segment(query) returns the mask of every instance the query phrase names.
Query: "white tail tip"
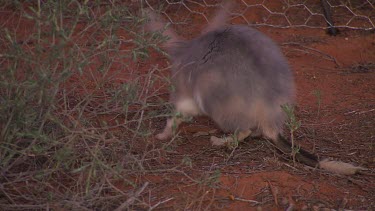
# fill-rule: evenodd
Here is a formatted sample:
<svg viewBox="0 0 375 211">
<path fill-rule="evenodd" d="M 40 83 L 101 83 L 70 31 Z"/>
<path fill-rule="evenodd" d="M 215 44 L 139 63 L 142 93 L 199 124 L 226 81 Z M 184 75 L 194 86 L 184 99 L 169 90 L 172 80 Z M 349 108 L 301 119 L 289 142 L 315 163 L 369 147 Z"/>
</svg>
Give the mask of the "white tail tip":
<svg viewBox="0 0 375 211">
<path fill-rule="evenodd" d="M 366 168 L 355 166 L 351 164 L 339 161 L 333 161 L 326 159 L 323 160 L 319 162 L 319 167 L 333 173 L 344 175 L 353 175 L 357 173 L 362 170 L 367 170 Z"/>
</svg>

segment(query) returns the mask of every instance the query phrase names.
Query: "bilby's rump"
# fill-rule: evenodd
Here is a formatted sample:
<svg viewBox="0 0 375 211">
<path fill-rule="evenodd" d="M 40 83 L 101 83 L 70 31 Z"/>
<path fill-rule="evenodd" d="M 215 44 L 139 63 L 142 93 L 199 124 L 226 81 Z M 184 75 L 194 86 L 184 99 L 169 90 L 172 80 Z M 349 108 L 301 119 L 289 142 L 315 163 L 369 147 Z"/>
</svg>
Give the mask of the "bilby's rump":
<svg viewBox="0 0 375 211">
<path fill-rule="evenodd" d="M 286 117 L 280 106 L 287 104 L 294 104 L 295 92 L 294 78 L 286 60 L 278 46 L 272 40 L 262 33 L 248 26 L 240 25 L 226 26 L 223 22 L 226 16 L 225 10 L 221 8 L 214 18 L 213 25 L 208 26 L 200 36 L 194 39 L 186 41 L 182 40 L 170 29 L 164 30 L 164 34 L 170 37 L 165 46 L 170 55 L 173 64 L 171 77 L 174 88 L 169 100 L 174 104 L 176 112 L 180 113 L 184 116 L 208 115 L 223 131 L 235 133 L 237 139 L 242 140 L 252 134 L 259 134 L 268 139 L 273 141 L 277 147 L 286 153 L 290 153 L 291 149 L 282 136 L 283 125 Z M 308 165 L 323 168 L 333 172 L 344 174 L 352 174 L 363 168 L 336 161 L 319 160 L 316 156 L 301 150 L 296 159 Z M 180 123 L 183 118 L 175 116 L 167 120 L 167 124 L 163 132 L 157 135 L 157 139 L 169 139 L 173 134 L 172 128 Z M 149 30 L 162 30 L 165 25 L 161 17 L 148 10 L 151 21 L 148 25 Z M 223 144 L 232 137 L 224 138 L 211 137 L 212 143 L 218 145 Z"/>
</svg>

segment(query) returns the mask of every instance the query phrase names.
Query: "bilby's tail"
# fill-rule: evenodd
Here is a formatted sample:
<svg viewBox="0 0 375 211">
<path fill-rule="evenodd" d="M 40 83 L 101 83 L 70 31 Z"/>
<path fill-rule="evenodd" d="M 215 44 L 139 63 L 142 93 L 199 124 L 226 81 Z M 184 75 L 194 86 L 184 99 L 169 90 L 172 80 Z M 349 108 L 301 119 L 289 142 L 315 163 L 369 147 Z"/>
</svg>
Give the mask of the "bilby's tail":
<svg viewBox="0 0 375 211">
<path fill-rule="evenodd" d="M 317 167 L 328 171 L 333 173 L 345 175 L 352 175 L 358 173 L 362 173 L 360 172 L 367 169 L 364 168 L 355 166 L 351 164 L 339 161 L 332 161 L 327 159 L 323 159 L 321 160 L 315 155 L 303 149 L 299 149 L 299 150 L 295 155 L 296 160 L 299 162 L 312 167 Z M 292 150 L 291 145 L 292 144 L 281 135 L 279 135 L 277 141 L 273 141 L 273 142 L 280 151 L 286 154 L 291 154 Z"/>
</svg>

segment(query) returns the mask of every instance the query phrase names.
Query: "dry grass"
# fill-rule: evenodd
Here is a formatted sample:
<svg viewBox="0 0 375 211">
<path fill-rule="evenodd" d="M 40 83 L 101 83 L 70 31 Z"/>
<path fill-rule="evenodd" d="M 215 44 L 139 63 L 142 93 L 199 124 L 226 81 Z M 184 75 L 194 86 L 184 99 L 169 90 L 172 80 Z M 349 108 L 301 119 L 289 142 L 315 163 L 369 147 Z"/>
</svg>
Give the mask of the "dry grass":
<svg viewBox="0 0 375 211">
<path fill-rule="evenodd" d="M 0 81 L 0 120 L 1 124 L 0 157 L 0 207 L 7 209 L 108 209 L 136 207 L 151 208 L 156 206 L 140 197 L 148 187 L 148 183 L 138 183 L 133 179 L 151 169 L 151 164 L 160 157 L 160 152 L 165 146 L 155 146 L 147 141 L 155 128 L 152 123 L 157 118 L 166 115 L 154 109 L 162 105 L 160 98 L 161 90 L 165 90 L 169 83 L 158 71 L 158 67 L 148 70 L 140 70 L 136 64 L 150 56 L 150 49 L 158 50 L 157 45 L 161 40 L 159 35 L 143 33 L 142 26 L 145 19 L 123 5 L 107 4 L 103 6 L 94 2 L 67 0 L 63 1 L 47 1 L 2 3 L 1 11 L 7 16 L 2 22 L 0 63 L 2 67 Z"/>
<path fill-rule="evenodd" d="M 7 210 L 155 210 L 159 209 L 180 210 L 208 210 L 223 208 L 235 202 L 245 202 L 247 207 L 272 205 L 281 199 L 271 188 L 283 188 L 284 183 L 269 182 L 263 187 L 259 182 L 263 172 L 272 172 L 263 176 L 268 179 L 276 171 L 286 169 L 300 175 L 308 176 L 314 183 L 318 181 L 313 175 L 336 181 L 336 177 L 332 178 L 278 161 L 280 157 L 272 146 L 261 140 L 251 140 L 229 149 L 213 149 L 205 139 L 192 135 L 175 138 L 167 142 L 155 142 L 152 137 L 156 130 L 162 128 L 171 106 L 165 103 L 166 93 L 171 86 L 165 74 L 168 63 L 161 67 L 148 64 L 165 63 L 164 58 L 155 58 L 156 52 L 165 54 L 157 46 L 165 39 L 158 34 L 146 34 L 142 28 L 145 18 L 136 13 L 134 8 L 142 9 L 142 2 L 134 6 L 131 0 L 113 5 L 110 1 L 39 0 L 35 1 L 0 2 L 0 137 L 0 208 Z M 294 135 L 299 140 L 303 138 L 311 140 L 319 139 L 318 134 L 324 134 L 329 138 L 333 132 L 332 125 L 313 122 L 307 122 Z M 262 188 L 254 190 L 260 195 L 240 195 L 244 192 L 230 193 L 232 187 L 225 188 L 221 180 L 224 175 L 245 176 L 243 182 Z M 299 46 L 298 51 L 302 51 L 330 61 L 335 59 L 311 47 Z M 367 138 L 372 119 L 364 115 L 368 120 L 363 123 L 363 131 L 358 131 L 356 135 Z M 371 72 L 371 63 L 353 67 L 353 72 Z M 212 123 L 204 119 L 197 119 L 204 129 L 211 129 Z M 316 119 L 316 112 L 301 112 L 304 119 Z M 305 199 L 298 195 L 305 203 L 320 197 L 314 195 Z M 370 157 L 370 151 L 363 147 L 363 157 Z M 363 207 L 374 207 L 368 201 L 362 201 Z M 356 113 L 363 114 L 372 112 L 371 108 Z M 325 155 L 337 150 L 335 144 Z M 339 125 L 349 131 L 352 125 Z M 360 186 L 366 187 L 368 182 L 364 179 Z M 322 104 L 321 116 L 327 112 Z M 333 202 L 326 207 L 338 207 Z M 292 180 L 293 184 L 299 185 L 298 181 Z"/>
</svg>

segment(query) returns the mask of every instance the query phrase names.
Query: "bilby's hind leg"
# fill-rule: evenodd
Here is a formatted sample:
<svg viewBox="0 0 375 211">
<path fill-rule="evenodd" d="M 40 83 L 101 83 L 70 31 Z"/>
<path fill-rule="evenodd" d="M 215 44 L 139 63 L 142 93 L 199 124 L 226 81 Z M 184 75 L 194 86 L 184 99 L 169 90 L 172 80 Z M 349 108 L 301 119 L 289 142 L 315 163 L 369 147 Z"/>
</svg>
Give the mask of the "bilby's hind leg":
<svg viewBox="0 0 375 211">
<path fill-rule="evenodd" d="M 220 138 L 213 136 L 211 136 L 210 140 L 212 145 L 217 146 L 221 146 L 232 143 L 236 140 L 238 141 L 242 141 L 246 138 L 250 136 L 251 132 L 251 130 L 244 130 L 246 131 L 241 131 L 237 133 L 237 136 L 235 140 L 232 136 L 221 138 Z"/>
<path fill-rule="evenodd" d="M 167 123 L 163 131 L 155 136 L 157 139 L 161 140 L 165 140 L 170 138 L 174 135 L 173 134 L 178 127 L 182 122 L 190 117 L 195 116 L 201 113 L 199 108 L 193 99 L 189 98 L 182 98 L 175 103 L 176 110 L 176 114 L 171 118 L 167 120 Z"/>
</svg>

